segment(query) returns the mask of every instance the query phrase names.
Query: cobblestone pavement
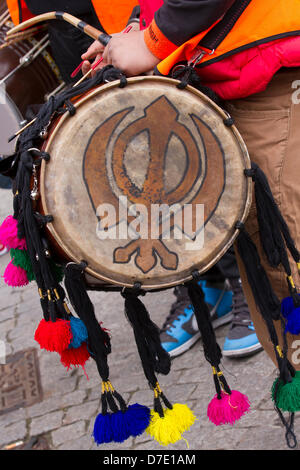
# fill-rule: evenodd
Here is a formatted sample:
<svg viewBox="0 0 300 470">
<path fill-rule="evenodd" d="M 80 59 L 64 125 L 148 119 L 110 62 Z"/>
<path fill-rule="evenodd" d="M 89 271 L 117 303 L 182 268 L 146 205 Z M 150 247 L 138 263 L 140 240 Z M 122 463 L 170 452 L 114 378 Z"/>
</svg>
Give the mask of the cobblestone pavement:
<svg viewBox="0 0 300 470">
<path fill-rule="evenodd" d="M 284 433 L 270 398 L 270 389 L 276 375 L 274 367 L 264 352 L 243 360 L 223 359 L 223 368 L 231 386 L 247 394 L 252 404 L 252 411 L 233 427 L 227 426 L 217 428 L 209 422 L 206 416 L 207 405 L 214 392 L 210 369 L 203 357 L 202 345 L 199 341 L 190 351 L 173 360 L 171 373 L 166 377 L 161 377 L 160 382 L 170 401 L 187 403 L 199 418 L 190 431 L 185 434 L 190 450 L 235 449 L 241 450 L 286 449 Z M 42 434 L 46 436 L 51 449 L 61 449 L 80 450 L 97 449 L 91 437 L 93 422 L 100 408 L 100 394 L 99 377 L 94 363 L 90 359 L 86 367 L 89 381 L 81 369 L 73 369 L 70 373 L 62 366 L 56 354 L 43 351 L 38 350 L 44 401 L 29 407 L 18 409 L 0 416 L 0 449 L 10 443 Z M 92 297 L 98 317 L 111 332 L 113 351 L 109 358 L 112 383 L 123 395 L 126 400 L 132 403 L 138 402 L 152 406 L 152 396 L 142 372 L 131 329 L 123 314 L 123 301 L 118 293 L 93 293 Z M 38 295 L 34 284 L 20 289 L 11 289 L 0 280 L 0 340 L 6 342 L 7 355 L 31 347 L 37 347 L 33 338 L 35 329 L 41 317 Z M 172 291 L 161 294 L 153 294 L 146 296 L 145 302 L 155 322 L 160 325 L 167 314 L 173 298 Z M 154 450 L 163 448 L 144 435 L 136 439 L 131 439 L 120 445 L 109 444 L 97 448 L 106 450 L 121 449 Z M 11 191 L 0 190 L 0 222 L 11 210 Z M 228 326 L 217 330 L 218 338 L 222 346 L 227 330 Z M 180 441 L 168 449 L 187 450 L 186 441 Z M 0 268 L 2 273 L 9 259 L 9 254 L 0 258 Z M 300 421 L 296 421 L 296 431 L 300 432 Z"/>
</svg>

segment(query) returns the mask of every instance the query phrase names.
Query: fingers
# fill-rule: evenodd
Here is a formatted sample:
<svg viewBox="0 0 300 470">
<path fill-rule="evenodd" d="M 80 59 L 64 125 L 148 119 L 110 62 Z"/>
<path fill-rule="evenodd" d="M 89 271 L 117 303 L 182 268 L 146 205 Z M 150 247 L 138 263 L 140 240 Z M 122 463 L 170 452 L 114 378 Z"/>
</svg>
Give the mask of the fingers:
<svg viewBox="0 0 300 470">
<path fill-rule="evenodd" d="M 104 47 L 98 40 L 94 41 L 88 49 L 81 57 L 84 60 L 89 60 L 95 58 L 98 54 L 102 54 L 103 50 L 104 52 Z"/>
<path fill-rule="evenodd" d="M 90 70 L 91 66 L 90 62 L 86 60 L 85 60 L 82 65 L 82 74 L 84 75 Z"/>
</svg>

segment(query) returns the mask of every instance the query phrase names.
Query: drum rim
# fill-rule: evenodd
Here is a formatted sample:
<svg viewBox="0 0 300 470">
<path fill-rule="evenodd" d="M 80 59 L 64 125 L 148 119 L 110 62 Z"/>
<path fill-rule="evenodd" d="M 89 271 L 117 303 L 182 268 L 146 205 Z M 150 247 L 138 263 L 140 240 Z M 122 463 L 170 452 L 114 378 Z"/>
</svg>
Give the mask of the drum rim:
<svg viewBox="0 0 300 470">
<path fill-rule="evenodd" d="M 239 229 L 236 229 L 233 233 L 229 240 L 211 262 L 205 265 L 205 268 L 201 269 L 196 266 L 191 266 L 191 274 L 188 276 L 182 276 L 181 280 L 172 281 L 156 284 L 142 284 L 143 289 L 149 291 L 157 289 L 164 289 L 171 288 L 184 283 L 192 279 L 192 271 L 198 269 L 200 274 L 202 274 L 207 271 L 218 262 L 234 242 L 239 234 Z M 119 86 L 119 81 L 115 81 L 102 85 L 88 92 L 77 100 L 73 105 L 76 109 L 88 100 L 101 93 Z M 65 244 L 56 231 L 51 222 L 46 225 L 49 232 L 64 253 L 75 263 L 79 263 L 83 260 L 74 255 Z M 218 106 L 209 98 L 204 94 L 192 86 L 188 85 L 186 89 L 195 95 L 199 97 L 215 110 L 224 120 L 228 119 L 228 113 Z M 107 284 L 131 288 L 133 287 L 134 283 L 120 282 L 97 272 L 88 267 L 85 270 L 90 276 Z M 151 82 L 161 81 L 177 86 L 179 81 L 169 77 L 153 76 L 139 76 L 137 77 L 131 77 L 127 79 L 128 83 Z M 248 150 L 242 137 L 235 125 L 230 127 L 237 142 L 239 143 L 244 160 L 244 169 L 251 169 L 251 162 Z M 246 178 L 246 194 L 247 192 L 243 213 L 239 220 L 240 222 L 244 223 L 248 217 L 252 201 L 252 182 L 250 178 Z M 43 148 L 47 152 L 60 128 L 64 122 L 69 116 L 67 112 L 55 122 L 55 126 Z M 45 172 L 47 163 L 43 161 L 41 166 L 40 177 L 40 191 L 43 210 L 48 213 L 45 195 Z M 137 278 L 136 282 L 140 282 Z"/>
</svg>

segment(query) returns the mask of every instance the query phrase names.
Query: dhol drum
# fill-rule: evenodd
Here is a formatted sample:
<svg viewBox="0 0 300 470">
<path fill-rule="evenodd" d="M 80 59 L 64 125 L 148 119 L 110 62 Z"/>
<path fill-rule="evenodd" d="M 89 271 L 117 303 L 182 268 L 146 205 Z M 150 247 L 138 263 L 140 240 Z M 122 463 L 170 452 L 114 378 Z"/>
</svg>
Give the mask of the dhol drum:
<svg viewBox="0 0 300 470">
<path fill-rule="evenodd" d="M 53 252 L 65 261 L 87 261 L 87 279 L 90 286 L 113 285 L 130 288 L 137 281 L 147 290 L 167 288 L 190 280 L 193 269 L 203 273 L 218 261 L 231 245 L 238 233 L 235 227 L 237 221 L 245 222 L 251 203 L 251 184 L 243 171 L 251 166 L 246 146 L 236 128 L 225 124 L 228 116 L 208 98 L 190 85 L 184 91 L 177 88 L 178 82 L 170 78 L 144 76 L 128 79 L 126 88 L 120 88 L 117 82 L 108 83 L 89 92 L 75 101 L 76 114 L 72 116 L 67 113 L 53 124 L 43 149 L 51 155 L 50 161 L 42 163 L 38 182 L 42 212 L 53 216 L 53 222 L 47 225 Z"/>
<path fill-rule="evenodd" d="M 40 32 L 23 40 L 16 42 L 9 40 L 7 43 L 6 34 L 13 26 L 5 1 L 1 0 L 0 5 L 0 116 L 1 123 L 0 144 L 0 154 L 6 155 L 12 153 L 14 149 L 14 142 L 8 143 L 8 139 L 22 126 L 27 107 L 33 104 L 40 104 L 44 102 L 47 95 L 59 87 L 62 83 L 59 71 L 51 55 L 48 37 L 45 32 Z"/>
</svg>

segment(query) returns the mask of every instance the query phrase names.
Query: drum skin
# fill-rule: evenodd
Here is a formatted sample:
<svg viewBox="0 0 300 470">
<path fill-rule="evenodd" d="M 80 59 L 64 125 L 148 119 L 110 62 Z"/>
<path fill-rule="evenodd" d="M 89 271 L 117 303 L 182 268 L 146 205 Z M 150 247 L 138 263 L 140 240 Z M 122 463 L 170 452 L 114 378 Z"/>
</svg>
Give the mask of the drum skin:
<svg viewBox="0 0 300 470">
<path fill-rule="evenodd" d="M 40 176 L 40 187 L 42 211 L 53 216 L 53 221 L 47 227 L 54 254 L 63 256 L 64 260 L 79 262 L 84 259 L 88 264 L 87 272 L 90 284 L 104 283 L 121 286 L 130 286 L 139 281 L 145 289 L 167 288 L 188 281 L 196 268 L 201 274 L 214 265 L 230 247 L 237 235 L 236 222 L 246 220 L 251 202 L 252 183 L 244 174 L 244 169 L 250 168 L 249 156 L 245 145 L 236 128 L 223 123 L 229 116 L 203 94 L 191 87 L 179 91 L 176 80 L 162 77 L 136 77 L 128 79 L 127 87 L 121 89 L 116 81 L 93 90 L 75 102 L 76 114 L 72 117 L 67 113 L 55 123 L 44 148 L 51 156 L 49 163 L 42 162 Z M 159 218 L 153 216 L 152 210 L 164 207 Z M 184 224 L 189 219 L 193 224 Z"/>
</svg>

